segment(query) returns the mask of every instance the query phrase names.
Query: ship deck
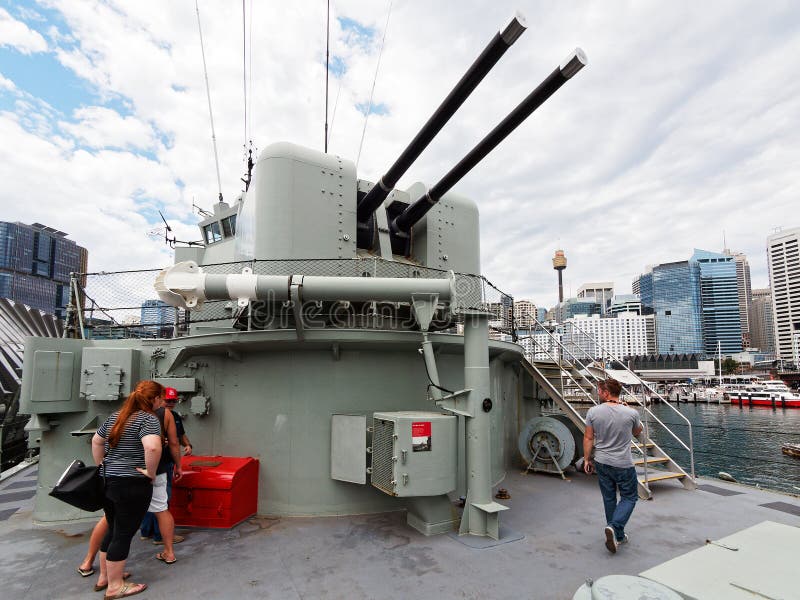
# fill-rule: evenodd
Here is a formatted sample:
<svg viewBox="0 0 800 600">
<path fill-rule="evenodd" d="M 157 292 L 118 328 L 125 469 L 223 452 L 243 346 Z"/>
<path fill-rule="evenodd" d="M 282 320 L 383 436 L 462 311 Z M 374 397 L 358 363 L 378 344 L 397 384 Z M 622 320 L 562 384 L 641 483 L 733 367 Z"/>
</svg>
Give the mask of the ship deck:
<svg viewBox="0 0 800 600">
<path fill-rule="evenodd" d="M 631 541 L 612 556 L 604 547 L 602 505 L 595 478 L 573 473 L 568 482 L 554 476 L 510 473 L 502 484 L 513 498 L 501 501 L 512 509 L 502 514 L 503 536 L 519 540 L 487 546 L 482 539 L 459 539 L 453 535 L 425 537 L 406 525 L 404 512 L 328 518 L 252 518 L 230 530 L 182 530 L 187 540 L 176 547 L 178 562 L 170 567 L 153 559 L 158 548 L 135 537 L 126 568 L 134 573 L 133 580 L 148 583 L 149 589 L 138 597 L 156 599 L 193 598 L 218 599 L 235 597 L 297 599 L 327 598 L 518 598 L 569 599 L 585 580 L 611 574 L 634 575 L 721 538 L 766 520 L 797 527 L 800 523 L 800 498 L 701 477 L 698 491 L 688 491 L 672 481 L 654 485 L 654 500 L 639 503 L 627 528 Z M 36 487 L 36 466 L 31 466 L 0 482 L 0 576 L 4 597 L 22 599 L 91 597 L 94 577 L 82 578 L 76 573 L 94 521 L 46 526 L 32 524 L 33 495 Z"/>
</svg>

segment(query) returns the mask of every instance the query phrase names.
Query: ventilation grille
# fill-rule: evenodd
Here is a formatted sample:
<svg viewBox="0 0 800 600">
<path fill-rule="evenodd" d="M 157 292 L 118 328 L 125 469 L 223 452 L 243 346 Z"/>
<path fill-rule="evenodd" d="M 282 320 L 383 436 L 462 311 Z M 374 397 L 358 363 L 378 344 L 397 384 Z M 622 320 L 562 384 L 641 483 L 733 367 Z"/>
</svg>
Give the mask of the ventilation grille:
<svg viewBox="0 0 800 600">
<path fill-rule="evenodd" d="M 375 419 L 373 423 L 372 450 L 372 467 L 371 482 L 373 486 L 390 495 L 395 495 L 394 474 L 393 476 L 394 464 L 393 452 L 394 444 L 394 434 L 395 422 Z"/>
</svg>

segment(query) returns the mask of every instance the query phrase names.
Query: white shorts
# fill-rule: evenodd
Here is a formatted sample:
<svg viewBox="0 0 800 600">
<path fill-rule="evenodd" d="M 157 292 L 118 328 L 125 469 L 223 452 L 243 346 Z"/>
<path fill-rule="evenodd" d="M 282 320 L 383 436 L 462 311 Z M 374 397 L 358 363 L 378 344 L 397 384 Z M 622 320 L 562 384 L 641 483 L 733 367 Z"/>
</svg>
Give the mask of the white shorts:
<svg viewBox="0 0 800 600">
<path fill-rule="evenodd" d="M 153 485 L 153 492 L 151 502 L 148 509 L 148 512 L 156 513 L 165 511 L 168 509 L 167 486 L 167 473 L 163 473 L 157 475 Z"/>
</svg>

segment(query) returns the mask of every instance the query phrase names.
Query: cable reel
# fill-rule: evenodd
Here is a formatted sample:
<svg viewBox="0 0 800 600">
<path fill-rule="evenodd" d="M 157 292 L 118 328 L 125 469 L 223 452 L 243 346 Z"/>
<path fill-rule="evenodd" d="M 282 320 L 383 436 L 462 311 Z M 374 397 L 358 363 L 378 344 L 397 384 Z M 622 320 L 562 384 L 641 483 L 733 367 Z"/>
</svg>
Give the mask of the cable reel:
<svg viewBox="0 0 800 600">
<path fill-rule="evenodd" d="M 577 460 L 580 455 L 580 433 L 567 417 L 563 415 L 550 416 L 533 418 L 527 422 L 520 433 L 518 440 L 518 449 L 528 466 L 526 470 L 559 474 L 563 476 L 563 471 Z"/>
</svg>

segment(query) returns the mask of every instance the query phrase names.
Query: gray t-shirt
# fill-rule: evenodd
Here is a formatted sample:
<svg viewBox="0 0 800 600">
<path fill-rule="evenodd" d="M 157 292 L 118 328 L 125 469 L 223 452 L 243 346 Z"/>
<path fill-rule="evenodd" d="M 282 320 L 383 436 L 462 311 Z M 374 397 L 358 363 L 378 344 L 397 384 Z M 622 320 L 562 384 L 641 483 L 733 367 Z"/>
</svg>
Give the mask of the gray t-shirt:
<svg viewBox="0 0 800 600">
<path fill-rule="evenodd" d="M 621 468 L 626 468 L 634 466 L 631 454 L 632 431 L 641 425 L 637 411 L 625 405 L 607 402 L 590 408 L 586 417 L 586 424 L 593 427 L 595 436 L 595 461 L 603 464 Z"/>
</svg>

